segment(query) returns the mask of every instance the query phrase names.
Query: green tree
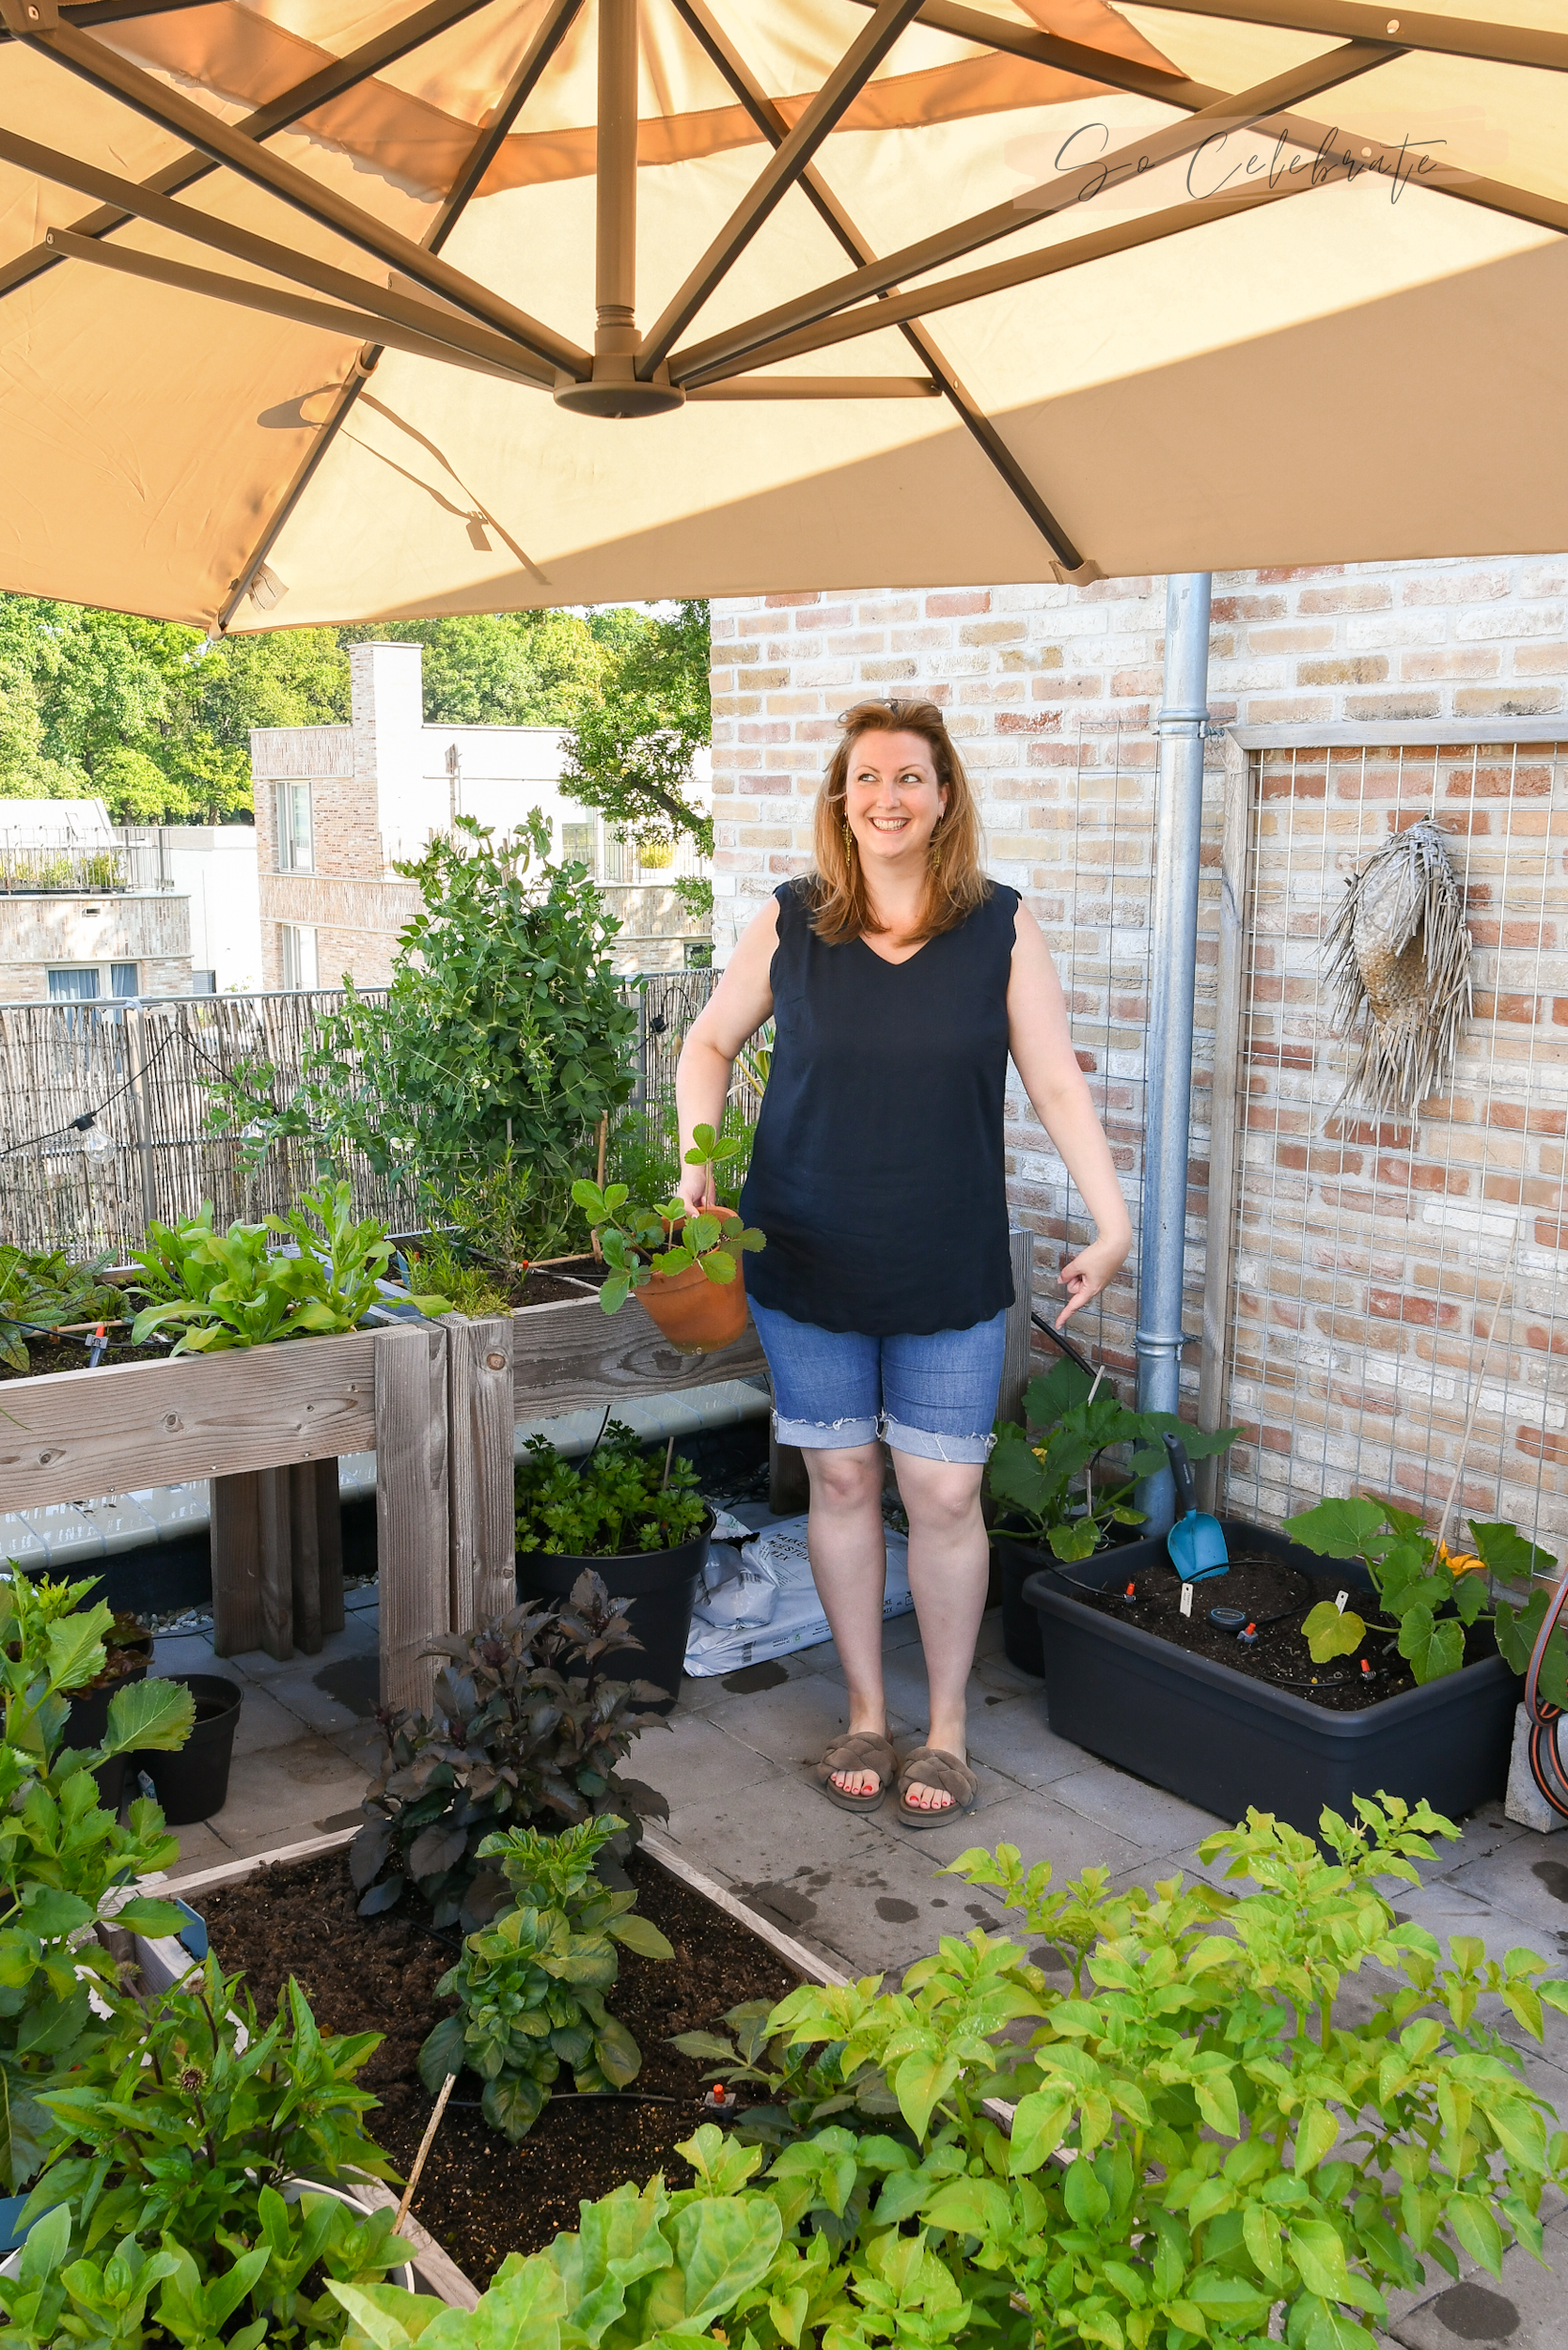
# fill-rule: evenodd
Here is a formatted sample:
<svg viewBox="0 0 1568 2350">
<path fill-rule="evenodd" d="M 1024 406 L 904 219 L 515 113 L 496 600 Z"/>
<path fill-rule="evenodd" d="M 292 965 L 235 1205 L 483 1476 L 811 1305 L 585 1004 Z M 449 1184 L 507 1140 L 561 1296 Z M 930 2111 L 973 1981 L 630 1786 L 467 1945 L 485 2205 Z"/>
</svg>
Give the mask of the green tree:
<svg viewBox="0 0 1568 2350">
<path fill-rule="evenodd" d="M 598 693 L 584 707 L 572 725 L 562 782 L 574 796 L 619 820 L 644 840 L 668 839 L 679 831 L 689 832 L 705 853 L 712 850 L 712 823 L 693 797 L 693 770 L 697 750 L 711 739 L 709 607 L 705 602 L 682 602 L 672 617 L 618 612 L 604 636 L 605 656 Z"/>
</svg>

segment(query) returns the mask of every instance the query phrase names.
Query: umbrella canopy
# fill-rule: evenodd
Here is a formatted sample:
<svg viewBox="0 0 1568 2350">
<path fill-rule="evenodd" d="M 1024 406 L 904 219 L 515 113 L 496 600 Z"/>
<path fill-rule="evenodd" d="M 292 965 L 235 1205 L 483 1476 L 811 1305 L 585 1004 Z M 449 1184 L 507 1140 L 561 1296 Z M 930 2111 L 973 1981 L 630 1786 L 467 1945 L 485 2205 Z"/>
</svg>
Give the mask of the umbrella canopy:
<svg viewBox="0 0 1568 2350">
<path fill-rule="evenodd" d="M 1419 14 L 1337 0 L 0 0 L 0 577 L 9 588 L 232 628 L 793 588 L 1007 580 L 1560 548 L 1568 543 L 1568 0 L 1438 0 Z"/>
</svg>

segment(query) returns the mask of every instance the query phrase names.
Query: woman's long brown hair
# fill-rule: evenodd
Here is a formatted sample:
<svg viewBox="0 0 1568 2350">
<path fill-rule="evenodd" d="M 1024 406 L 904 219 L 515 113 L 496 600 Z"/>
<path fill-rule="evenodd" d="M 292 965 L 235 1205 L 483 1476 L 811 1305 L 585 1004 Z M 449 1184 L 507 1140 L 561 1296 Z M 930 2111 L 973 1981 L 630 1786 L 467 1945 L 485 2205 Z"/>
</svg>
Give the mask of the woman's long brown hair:
<svg viewBox="0 0 1568 2350">
<path fill-rule="evenodd" d="M 936 706 L 926 699 L 860 703 L 843 714 L 843 732 L 817 797 L 814 818 L 815 871 L 811 881 L 811 921 L 816 933 L 829 944 L 885 930 L 870 909 L 859 854 L 846 840 L 846 791 L 855 744 L 866 731 L 914 732 L 927 743 L 939 781 L 948 792 L 947 804 L 931 842 L 925 898 L 919 921 L 906 936 L 919 943 L 958 926 L 987 897 L 991 886 L 982 870 L 980 827 L 973 796 L 964 765 Z"/>
</svg>

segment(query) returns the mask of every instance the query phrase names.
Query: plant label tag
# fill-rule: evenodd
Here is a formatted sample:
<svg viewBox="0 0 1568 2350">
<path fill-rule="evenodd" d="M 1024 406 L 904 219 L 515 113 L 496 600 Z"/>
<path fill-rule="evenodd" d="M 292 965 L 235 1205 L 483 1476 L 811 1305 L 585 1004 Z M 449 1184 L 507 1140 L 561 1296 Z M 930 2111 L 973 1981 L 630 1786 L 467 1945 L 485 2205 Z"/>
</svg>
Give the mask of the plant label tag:
<svg viewBox="0 0 1568 2350">
<path fill-rule="evenodd" d="M 1190 1584 L 1184 1584 L 1180 1594 L 1180 1613 L 1184 1618 L 1190 1618 L 1192 1614 L 1193 1601 L 1193 1591 Z"/>
<path fill-rule="evenodd" d="M 1338 1613 L 1343 1614 L 1350 1595 L 1348 1591 L 1341 1590 L 1337 1593 L 1335 1603 Z"/>
</svg>

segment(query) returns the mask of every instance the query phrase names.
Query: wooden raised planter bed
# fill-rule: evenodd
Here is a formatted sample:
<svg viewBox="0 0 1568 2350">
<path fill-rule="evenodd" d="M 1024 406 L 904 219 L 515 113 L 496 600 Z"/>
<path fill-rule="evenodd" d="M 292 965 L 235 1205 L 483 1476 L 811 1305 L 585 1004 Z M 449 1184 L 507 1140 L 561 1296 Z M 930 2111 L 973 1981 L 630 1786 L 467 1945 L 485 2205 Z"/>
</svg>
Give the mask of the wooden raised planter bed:
<svg viewBox="0 0 1568 2350">
<path fill-rule="evenodd" d="M 676 1909 L 664 1927 L 682 1949 L 675 1963 L 641 1961 L 622 1952 L 621 2001 L 610 1994 L 611 2009 L 631 2018 L 644 2056 L 638 2086 L 654 2090 L 645 2106 L 557 2103 L 515 2150 L 468 2108 L 478 2085 L 461 2077 L 407 2228 L 425 2283 L 450 2303 L 470 2308 L 509 2243 L 495 2239 L 495 2228 L 514 2227 L 518 2245 L 575 2223 L 576 2198 L 666 2167 L 673 2145 L 701 2122 L 701 2066 L 667 2048 L 668 2032 L 717 2026 L 726 2006 L 749 1994 L 778 1998 L 794 1979 L 839 1984 L 847 1979 L 651 1835 L 638 1863 L 645 1908 Z M 345 1856 L 351 1828 L 177 1880 L 167 1888 L 206 1918 L 214 1952 L 227 1972 L 246 1965 L 244 1903 L 260 1872 L 272 1865 L 290 1873 L 267 1888 L 281 1904 L 251 1935 L 263 1953 L 250 1958 L 253 1989 L 264 2015 L 289 1972 L 301 1979 L 324 2030 L 379 2029 L 387 2035 L 368 2083 L 384 2102 L 369 2126 L 404 2170 L 430 2110 L 412 2068 L 418 2042 L 447 2003 L 437 1998 L 425 2014 L 432 1985 L 457 1951 L 397 1911 L 363 1922 L 353 1917 Z M 180 1978 L 193 1964 L 178 1942 L 136 1942 L 145 1982 L 154 1990 Z M 367 2186 L 361 2200 L 396 2203 L 396 2191 Z M 365 1957 L 345 1965 L 343 1945 L 362 1935 Z M 382 2013 L 387 1982 L 399 1983 L 397 2013 Z M 611 2176 L 579 2179 L 579 2168 L 593 2164 Z M 674 2012 L 665 2019 L 656 2011 L 666 1993 Z M 734 1978 L 749 1967 L 751 1986 Z"/>
<path fill-rule="evenodd" d="M 766 1367 L 754 1333 L 723 1354 L 698 1358 L 678 1355 L 634 1300 L 612 1319 L 587 1294 L 478 1321 L 453 1317 L 223 1353 L 8 1380 L 0 1389 L 0 1509 L 24 1509 L 196 1479 L 212 1479 L 214 1642 L 219 1653 L 315 1652 L 342 1620 L 335 1465 L 340 1454 L 377 1450 L 383 1700 L 423 1703 L 434 1679 L 429 1639 L 514 1604 L 512 1444 L 516 1421 L 754 1374 Z"/>
</svg>

